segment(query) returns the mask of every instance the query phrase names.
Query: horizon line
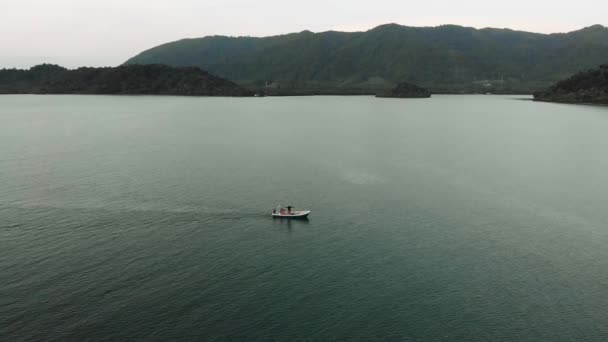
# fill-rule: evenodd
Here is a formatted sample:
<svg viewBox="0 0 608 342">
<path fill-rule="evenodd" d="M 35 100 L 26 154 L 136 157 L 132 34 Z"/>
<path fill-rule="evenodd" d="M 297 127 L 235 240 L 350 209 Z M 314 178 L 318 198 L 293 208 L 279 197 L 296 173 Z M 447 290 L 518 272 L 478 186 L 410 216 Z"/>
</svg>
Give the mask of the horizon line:
<svg viewBox="0 0 608 342">
<path fill-rule="evenodd" d="M 542 35 L 550 35 L 567 34 L 576 32 L 595 27 L 600 27 L 604 29 L 608 29 L 608 26 L 601 24 L 593 24 L 568 31 L 544 32 L 539 32 L 522 29 L 516 29 L 508 27 L 494 27 L 490 26 L 482 27 L 478 27 L 459 24 L 448 23 L 444 24 L 423 26 L 415 26 L 397 23 L 398 22 L 389 22 L 373 26 L 367 29 L 355 29 L 351 30 L 345 29 L 331 29 L 314 31 L 309 29 L 279 33 L 275 33 L 264 35 L 249 35 L 211 34 L 200 36 L 192 36 L 183 38 L 176 40 L 197 39 L 211 37 L 249 38 L 265 38 L 283 36 L 293 34 L 307 33 L 318 34 L 333 32 L 342 33 L 365 33 L 386 26 L 398 26 L 404 28 L 424 29 L 429 28 L 433 29 L 445 27 L 456 27 L 475 30 L 479 31 L 484 30 L 501 30 L 526 33 Z"/>
</svg>

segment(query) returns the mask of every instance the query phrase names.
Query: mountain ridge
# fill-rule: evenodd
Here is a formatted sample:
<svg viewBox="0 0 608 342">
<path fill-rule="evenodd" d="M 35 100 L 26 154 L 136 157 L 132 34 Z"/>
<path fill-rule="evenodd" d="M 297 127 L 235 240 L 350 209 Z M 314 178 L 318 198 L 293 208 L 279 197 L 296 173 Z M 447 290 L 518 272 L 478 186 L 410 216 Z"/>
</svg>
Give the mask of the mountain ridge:
<svg viewBox="0 0 608 342">
<path fill-rule="evenodd" d="M 315 33 L 308 31 L 265 37 L 233 37 L 216 35 L 199 38 L 188 38 L 163 44 L 144 51 L 125 62 L 125 64 L 139 64 L 160 63 L 175 66 L 197 66 L 220 76 L 251 87 L 262 87 L 268 81 L 281 83 L 284 88 L 349 88 L 386 89 L 405 81 L 417 84 L 436 91 L 451 89 L 483 92 L 514 89 L 539 90 L 576 72 L 608 62 L 608 28 L 597 24 L 573 32 L 545 34 L 507 29 L 487 28 L 479 29 L 455 25 L 443 25 L 435 27 L 413 27 L 390 23 L 365 31 L 350 32 L 330 31 Z"/>
</svg>

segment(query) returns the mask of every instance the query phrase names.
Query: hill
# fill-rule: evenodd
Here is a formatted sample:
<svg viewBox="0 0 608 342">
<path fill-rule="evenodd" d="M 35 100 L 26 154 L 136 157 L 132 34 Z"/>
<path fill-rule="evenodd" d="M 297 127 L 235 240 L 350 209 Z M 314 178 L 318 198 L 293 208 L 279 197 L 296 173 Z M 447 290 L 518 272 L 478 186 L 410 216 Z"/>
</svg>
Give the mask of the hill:
<svg viewBox="0 0 608 342">
<path fill-rule="evenodd" d="M 558 102 L 567 103 L 608 104 L 608 65 L 603 65 L 598 69 L 579 73 L 554 85 L 547 90 L 535 93 L 534 96 L 536 101 Z"/>
<path fill-rule="evenodd" d="M 388 91 L 381 92 L 375 96 L 377 97 L 388 98 L 429 98 L 433 95 L 428 90 L 406 82 L 399 83 L 395 88 Z"/>
<path fill-rule="evenodd" d="M 213 76 L 197 67 L 171 67 L 163 65 L 133 65 L 110 68 L 80 68 L 71 70 L 55 65 L 43 64 L 27 70 L 7 69 L 0 70 L 0 94 L 21 94 L 25 93 L 38 94 L 134 94 L 216 96 L 252 96 L 251 92 L 227 80 Z"/>
<path fill-rule="evenodd" d="M 389 89 L 402 81 L 414 83 L 436 92 L 505 92 L 522 90 L 541 89 L 580 70 L 584 70 L 606 62 L 608 58 L 608 28 L 597 25 L 573 32 L 560 34 L 541 34 L 493 28 L 479 29 L 450 25 L 435 27 L 411 27 L 389 24 L 364 32 L 330 32 L 314 33 L 308 31 L 264 38 L 213 36 L 175 41 L 152 48 L 128 60 L 125 64 L 140 64 L 161 63 L 176 66 L 197 66 L 243 85 L 262 89 L 268 82 L 283 89 L 318 89 L 367 90 Z"/>
</svg>

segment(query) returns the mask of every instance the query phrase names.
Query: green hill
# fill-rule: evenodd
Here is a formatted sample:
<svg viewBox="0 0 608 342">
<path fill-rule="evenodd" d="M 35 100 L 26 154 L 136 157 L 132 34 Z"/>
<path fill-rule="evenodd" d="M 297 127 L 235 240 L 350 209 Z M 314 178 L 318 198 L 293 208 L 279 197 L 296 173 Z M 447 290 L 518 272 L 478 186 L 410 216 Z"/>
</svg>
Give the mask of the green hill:
<svg viewBox="0 0 608 342">
<path fill-rule="evenodd" d="M 559 82 L 552 86 L 547 90 L 535 93 L 534 96 L 536 101 L 542 101 L 568 103 L 608 104 L 608 64 L 600 66 L 600 68 L 579 73 L 569 78 Z"/>
<path fill-rule="evenodd" d="M 33 67 L 28 70 L 6 69 L 0 70 L 0 94 L 124 94 L 184 95 L 205 96 L 252 96 L 253 93 L 227 80 L 213 76 L 196 67 L 171 67 L 164 65 L 133 65 L 110 68 L 80 68 L 71 70 L 55 65 L 45 64 Z"/>
<path fill-rule="evenodd" d="M 381 92 L 376 95 L 376 97 L 391 98 L 430 98 L 432 95 L 428 90 L 406 82 L 402 82 L 404 83 L 399 83 L 396 87 L 388 91 Z"/>
<path fill-rule="evenodd" d="M 493 91 L 526 91 L 543 88 L 578 71 L 608 62 L 608 28 L 598 25 L 565 34 L 541 34 L 501 29 L 478 29 L 449 25 L 437 27 L 411 27 L 389 24 L 364 32 L 347 33 L 330 31 L 321 33 L 303 32 L 263 38 L 214 36 L 176 41 L 147 50 L 128 60 L 125 64 L 140 64 L 161 63 L 176 66 L 197 66 L 246 86 L 261 88 L 270 81 L 276 89 L 373 89 L 377 90 L 391 88 L 397 83 L 408 81 L 435 91 Z"/>
</svg>

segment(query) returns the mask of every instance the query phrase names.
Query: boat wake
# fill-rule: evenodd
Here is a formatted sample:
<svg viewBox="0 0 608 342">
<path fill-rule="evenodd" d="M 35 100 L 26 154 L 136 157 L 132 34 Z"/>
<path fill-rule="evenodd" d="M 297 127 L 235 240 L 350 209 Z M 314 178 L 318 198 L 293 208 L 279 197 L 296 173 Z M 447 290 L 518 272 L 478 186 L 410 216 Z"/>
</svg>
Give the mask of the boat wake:
<svg viewBox="0 0 608 342">
<path fill-rule="evenodd" d="M 37 202 L 35 203 L 22 203 L 0 204 L 0 207 L 24 210 L 41 211 L 59 210 L 64 211 L 90 211 L 101 212 L 124 213 L 168 214 L 173 214 L 177 215 L 184 214 L 188 214 L 200 217 L 200 216 L 223 220 L 238 220 L 248 218 L 259 218 L 268 217 L 261 211 L 256 211 L 250 210 L 244 211 L 239 209 L 229 208 L 221 208 L 205 206 L 197 206 L 187 205 L 171 207 L 147 204 L 143 205 L 120 206 L 114 205 L 82 205 L 67 203 L 47 203 Z"/>
</svg>

